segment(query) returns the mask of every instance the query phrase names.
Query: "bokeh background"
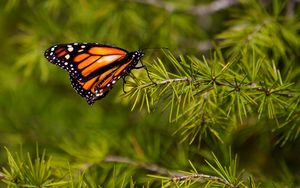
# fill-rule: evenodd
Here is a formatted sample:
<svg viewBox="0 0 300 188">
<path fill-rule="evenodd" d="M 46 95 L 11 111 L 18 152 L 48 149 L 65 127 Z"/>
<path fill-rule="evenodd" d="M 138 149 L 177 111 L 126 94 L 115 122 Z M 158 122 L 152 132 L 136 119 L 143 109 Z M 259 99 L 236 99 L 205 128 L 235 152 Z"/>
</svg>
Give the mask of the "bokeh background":
<svg viewBox="0 0 300 188">
<path fill-rule="evenodd" d="M 175 55 L 193 55 L 197 57 L 211 53 L 219 41 L 215 37 L 228 27 L 229 21 L 234 13 L 233 8 L 246 10 L 248 7 L 241 7 L 240 1 L 230 0 L 175 0 L 171 1 L 149 0 L 118 0 L 114 1 L 96 0 L 51 0 L 47 1 L 31 0 L 5 0 L 0 2 L 0 138 L 0 165 L 8 169 L 6 147 L 13 153 L 29 153 L 34 158 L 37 144 L 41 151 L 46 148 L 46 156 L 52 156 L 53 170 L 65 177 L 72 174 L 75 182 L 80 182 L 83 173 L 88 174 L 82 179 L 91 187 L 116 187 L 129 186 L 133 181 L 136 186 L 161 186 L 161 180 L 148 177 L 149 171 L 126 164 L 103 163 L 107 156 L 121 156 L 134 160 L 158 165 L 171 170 L 192 170 L 189 160 L 199 167 L 204 163 L 204 157 L 211 158 L 212 151 L 221 156 L 229 151 L 230 146 L 216 146 L 218 142 L 189 144 L 182 141 L 180 134 L 173 134 L 178 127 L 175 123 L 169 124 L 167 112 L 161 110 L 159 103 L 150 114 L 144 109 L 131 109 L 133 102 L 123 95 L 121 80 L 105 98 L 91 106 L 72 89 L 66 72 L 47 62 L 43 55 L 44 51 L 53 44 L 76 42 L 95 42 L 117 46 L 131 51 L 143 48 L 157 48 L 157 50 L 147 50 L 143 62 L 150 65 L 155 58 L 165 58 L 160 48 L 167 48 Z M 271 155 L 276 153 L 269 144 L 260 139 L 259 146 L 251 140 L 258 137 L 253 136 L 235 148 L 234 152 L 243 155 L 241 169 L 245 167 L 262 180 L 269 182 L 286 180 L 293 176 L 278 177 L 280 173 L 274 173 L 273 168 L 278 169 L 270 163 L 266 171 L 259 166 L 266 163 Z M 298 157 L 289 155 L 294 167 L 289 173 L 299 174 Z M 272 6 L 272 1 L 258 1 L 261 6 Z M 299 154 L 291 144 L 285 151 Z M 144 74 L 142 70 L 132 70 L 135 75 Z M 273 152 L 265 155 L 264 146 Z M 255 162 L 248 162 L 246 157 L 250 151 L 248 159 L 253 158 Z M 286 3 L 284 10 L 289 13 Z M 287 165 L 280 164 L 283 170 Z M 207 166 L 201 167 L 208 172 Z M 291 10 L 299 10 L 293 6 Z M 263 139 L 262 133 L 258 138 Z M 3 183 L 3 187 L 8 185 Z"/>
</svg>

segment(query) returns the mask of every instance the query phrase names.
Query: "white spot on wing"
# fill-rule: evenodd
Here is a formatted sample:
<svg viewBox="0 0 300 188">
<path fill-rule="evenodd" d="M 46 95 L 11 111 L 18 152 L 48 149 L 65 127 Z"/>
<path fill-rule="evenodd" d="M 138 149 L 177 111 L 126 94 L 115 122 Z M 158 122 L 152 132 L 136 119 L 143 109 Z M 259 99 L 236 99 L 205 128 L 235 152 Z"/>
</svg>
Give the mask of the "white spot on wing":
<svg viewBox="0 0 300 188">
<path fill-rule="evenodd" d="M 71 46 L 69 48 L 68 46 L 68 51 L 71 52 L 75 49 Z"/>
</svg>

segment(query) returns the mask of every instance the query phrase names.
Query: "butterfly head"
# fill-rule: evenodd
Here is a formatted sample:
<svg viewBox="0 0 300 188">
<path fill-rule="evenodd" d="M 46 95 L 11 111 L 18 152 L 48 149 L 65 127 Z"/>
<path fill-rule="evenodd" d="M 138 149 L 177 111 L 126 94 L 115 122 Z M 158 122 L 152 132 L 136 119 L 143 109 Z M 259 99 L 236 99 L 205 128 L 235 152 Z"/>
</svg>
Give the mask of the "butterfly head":
<svg viewBox="0 0 300 188">
<path fill-rule="evenodd" d="M 142 50 L 138 50 L 132 53 L 134 54 L 132 56 L 134 60 L 135 58 L 138 62 L 144 55 L 144 52 Z"/>
</svg>

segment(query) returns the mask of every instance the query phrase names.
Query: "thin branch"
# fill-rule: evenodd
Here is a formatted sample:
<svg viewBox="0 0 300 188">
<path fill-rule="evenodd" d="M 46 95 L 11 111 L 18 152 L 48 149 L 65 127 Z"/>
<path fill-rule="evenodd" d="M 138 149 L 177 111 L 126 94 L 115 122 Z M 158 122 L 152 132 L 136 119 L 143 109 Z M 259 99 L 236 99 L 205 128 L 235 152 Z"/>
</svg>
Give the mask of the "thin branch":
<svg viewBox="0 0 300 188">
<path fill-rule="evenodd" d="M 165 10 L 170 13 L 177 12 L 185 12 L 189 14 L 197 16 L 201 16 L 211 14 L 239 3 L 237 0 L 217 0 L 207 5 L 201 5 L 193 7 L 186 9 L 179 8 L 175 7 L 172 3 L 169 3 L 158 0 L 135 0 L 135 2 L 146 4 L 160 8 L 164 9 Z"/>
<path fill-rule="evenodd" d="M 165 10 L 170 13 L 173 13 L 176 9 L 174 5 L 170 3 L 159 1 L 161 0 L 135 0 L 135 2 L 143 4 L 145 4 L 153 6 L 164 9 Z"/>
<path fill-rule="evenodd" d="M 263 22 L 255 27 L 255 30 L 248 35 L 246 37 L 246 42 L 248 43 L 254 38 L 256 34 L 260 32 L 263 28 L 265 26 L 268 24 L 269 24 L 270 20 L 264 20 Z"/>
<path fill-rule="evenodd" d="M 198 16 L 201 16 L 211 14 L 218 11 L 225 9 L 234 5 L 238 3 L 238 1 L 236 0 L 217 0 L 207 5 L 193 7 L 188 10 L 191 14 Z"/>
<path fill-rule="evenodd" d="M 296 8 L 297 8 L 297 3 L 300 3 L 300 0 L 289 0 L 288 2 L 287 0 L 286 16 L 292 18 L 294 16 Z"/>
<path fill-rule="evenodd" d="M 192 180 L 200 182 L 203 182 L 203 180 L 216 181 L 223 184 L 227 185 L 229 187 L 233 188 L 237 187 L 230 183 L 226 180 L 216 176 L 213 176 L 205 174 L 194 174 L 188 175 L 174 171 L 169 170 L 165 168 L 159 166 L 155 164 L 141 162 L 135 161 L 131 159 L 125 157 L 117 156 L 109 155 L 111 156 L 107 156 L 104 160 L 104 162 L 124 163 L 134 166 L 136 166 L 142 168 L 143 168 L 152 172 L 155 172 L 161 175 L 165 175 L 170 176 L 170 182 Z"/>
<path fill-rule="evenodd" d="M 129 164 L 133 166 L 137 166 L 143 168 L 152 172 L 156 172 L 162 175 L 170 175 L 170 173 L 167 169 L 160 167 L 159 166 L 154 164 L 146 163 L 135 161 L 131 159 L 124 157 L 110 155 L 110 156 L 105 157 L 104 162 L 109 162 L 124 163 Z"/>
</svg>

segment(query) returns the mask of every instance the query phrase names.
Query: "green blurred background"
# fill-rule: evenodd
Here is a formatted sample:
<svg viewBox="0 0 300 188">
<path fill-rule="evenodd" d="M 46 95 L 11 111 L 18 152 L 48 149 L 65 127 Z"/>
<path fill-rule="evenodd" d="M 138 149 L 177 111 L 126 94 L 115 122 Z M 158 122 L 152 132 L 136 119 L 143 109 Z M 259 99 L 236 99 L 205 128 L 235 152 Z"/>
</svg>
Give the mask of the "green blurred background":
<svg viewBox="0 0 300 188">
<path fill-rule="evenodd" d="M 95 42 L 113 45 L 132 51 L 142 48 L 169 48 L 174 55 L 183 54 L 188 54 L 200 57 L 204 54 L 210 54 L 210 49 L 214 47 L 215 36 L 223 31 L 229 18 L 233 13 L 228 10 L 238 2 L 234 1 L 222 10 L 207 10 L 197 14 L 193 8 L 214 2 L 207 0 L 142 1 L 136 0 L 129 1 L 119 0 L 114 1 L 96 0 L 67 0 L 63 1 L 57 0 L 42 1 L 36 0 L 5 0 L 0 2 L 0 97 L 0 162 L 2 166 L 7 166 L 7 157 L 3 146 L 14 152 L 30 152 L 33 156 L 37 145 L 53 157 L 53 162 L 57 167 L 81 169 L 90 173 L 90 182 L 108 187 L 112 187 L 109 179 L 115 175 L 124 176 L 128 183 L 133 176 L 134 181 L 143 184 L 152 180 L 146 179 L 148 171 L 138 171 L 134 168 L 129 169 L 122 166 L 111 166 L 99 163 L 108 155 L 124 156 L 135 160 L 157 164 L 169 169 L 184 170 L 192 169 L 188 160 L 198 161 L 200 167 L 204 156 L 210 156 L 211 151 L 221 154 L 228 151 L 228 147 L 217 142 L 204 142 L 199 150 L 199 144 L 191 145 L 181 142 L 180 134 L 173 133 L 179 127 L 168 122 L 168 112 L 162 112 L 159 103 L 150 115 L 145 109 L 131 111 L 132 104 L 130 100 L 122 95 L 122 80 L 115 86 L 105 98 L 90 106 L 72 89 L 66 72 L 47 62 L 43 55 L 44 51 L 53 44 L 76 42 Z M 272 167 L 268 168 L 267 175 L 263 175 L 263 169 L 259 169 L 259 164 L 264 164 L 268 159 L 264 154 L 264 146 L 270 144 L 262 141 L 258 149 L 254 149 L 256 142 L 247 142 L 240 138 L 241 145 L 237 145 L 236 150 L 246 159 L 248 154 L 247 149 L 251 150 L 255 162 L 243 161 L 241 163 L 265 179 L 273 175 Z M 158 57 L 164 58 L 163 53 L 159 50 L 147 51 L 143 61 L 148 64 Z M 132 70 L 135 75 L 144 74 L 142 70 Z M 262 134 L 258 136 L 261 140 L 265 133 L 262 129 Z M 117 185 L 120 180 L 115 180 L 113 184 Z M 287 151 L 296 151 L 288 147 Z M 293 164 L 299 165 L 293 158 Z M 299 172 L 299 168 L 295 168 L 294 172 Z"/>
<path fill-rule="evenodd" d="M 71 140 L 75 144 L 86 144 L 95 138 L 100 142 L 105 141 L 102 137 L 115 138 L 114 144 L 119 145 L 126 144 L 132 135 L 137 135 L 139 131 L 146 131 L 149 123 L 153 129 L 169 129 L 167 122 L 163 114 L 157 113 L 150 115 L 142 111 L 130 111 L 131 107 L 128 103 L 128 99 L 121 97 L 122 91 L 122 85 L 121 81 L 104 99 L 89 107 L 83 98 L 76 94 L 70 85 L 68 75 L 57 67 L 47 62 L 43 55 L 45 49 L 57 43 L 80 42 L 96 42 L 118 46 L 130 51 L 142 48 L 167 47 L 177 52 L 198 51 L 195 46 L 203 40 L 207 40 L 212 33 L 206 34 L 205 29 L 210 29 L 213 20 L 209 17 L 201 24 L 192 16 L 181 13 L 172 14 L 149 4 L 127 1 L 116 1 L 112 2 L 102 1 L 39 1 L 29 0 L 23 1 L 13 0 L 1 2 L 1 29 L 0 38 L 2 42 L 1 49 L 1 98 L 1 144 L 10 148 L 22 146 L 31 148 L 37 141 L 40 146 L 57 150 L 67 140 Z M 174 2 L 174 6 L 192 6 L 193 1 L 179 2 Z M 144 59 L 146 63 L 160 54 L 149 52 Z M 218 30 L 214 25 L 213 30 Z M 134 72 L 139 74 L 139 70 Z"/>
<path fill-rule="evenodd" d="M 140 1 L 128 1 L 82 0 L 78 1 L 68 0 L 64 1 L 56 0 L 43 1 L 35 0 L 9 0 L 0 2 L 0 38 L 1 42 L 0 53 L 0 79 L 0 144 L 0 161 L 3 166 L 7 166 L 6 154 L 3 145 L 12 151 L 27 151 L 34 155 L 37 143 L 41 149 L 46 149 L 48 155 L 54 156 L 54 161 L 60 166 L 66 166 L 68 161 L 79 166 L 87 163 L 100 162 L 107 154 L 125 156 L 144 161 L 167 164 L 174 168 L 189 164 L 184 150 L 179 143 L 179 139 L 172 135 L 175 128 L 169 125 L 167 116 L 158 109 L 150 115 L 145 111 L 136 110 L 132 111 L 128 99 L 121 96 L 122 92 L 122 80 L 117 84 L 107 97 L 91 106 L 72 89 L 66 72 L 47 62 L 43 55 L 44 51 L 49 47 L 58 43 L 81 42 L 95 42 L 113 45 L 132 51 L 141 48 L 155 48 L 166 47 L 177 53 L 192 53 L 199 52 L 199 47 L 204 40 L 204 49 L 208 39 L 221 29 L 222 13 L 216 13 L 212 16 L 205 16 L 200 20 L 196 17 L 179 10 L 194 6 L 197 1 L 172 1 L 168 2 L 180 11 L 170 12 L 162 7 Z M 143 59 L 146 64 L 160 55 L 159 50 L 148 51 Z M 169 154 L 174 161 L 169 163 Z M 130 177 L 131 173 L 127 171 L 126 176 Z M 134 71 L 137 76 L 141 70 Z M 98 183 L 103 182 L 100 178 Z"/>
</svg>

